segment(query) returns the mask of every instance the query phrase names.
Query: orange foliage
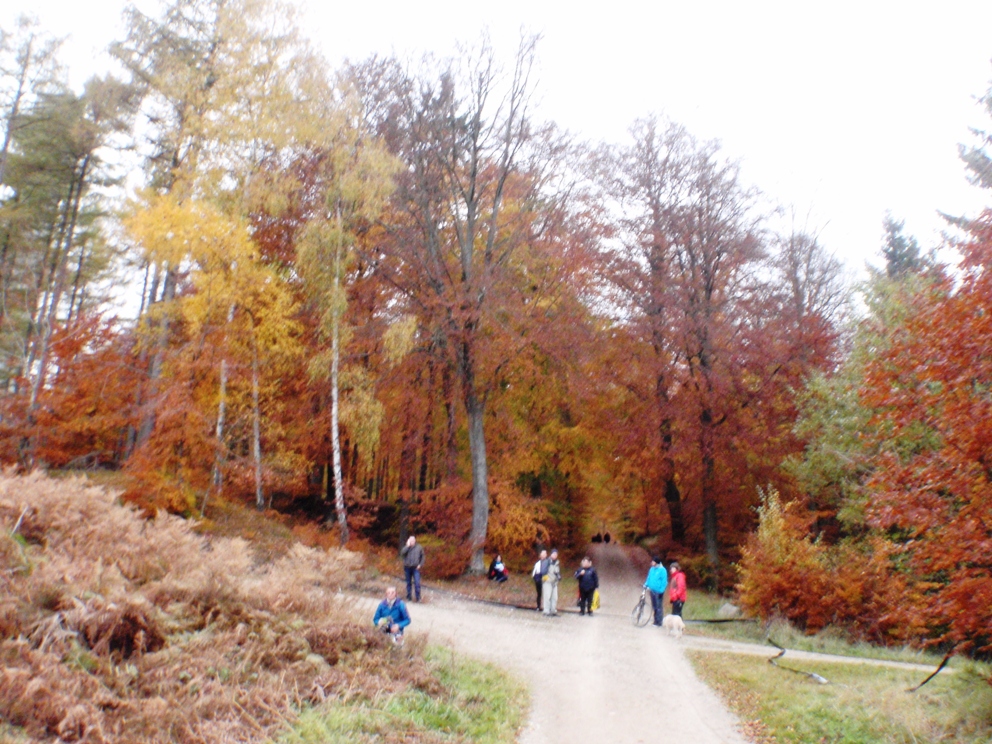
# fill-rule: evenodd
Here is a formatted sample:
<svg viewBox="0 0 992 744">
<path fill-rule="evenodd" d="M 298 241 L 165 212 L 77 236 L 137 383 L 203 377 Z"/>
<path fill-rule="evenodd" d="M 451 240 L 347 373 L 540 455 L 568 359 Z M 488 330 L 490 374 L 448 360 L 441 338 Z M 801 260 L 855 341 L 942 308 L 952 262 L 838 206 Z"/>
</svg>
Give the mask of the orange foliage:
<svg viewBox="0 0 992 744">
<path fill-rule="evenodd" d="M 936 272 L 931 287 L 915 296 L 902 328 L 897 329 L 888 348 L 868 366 L 863 397 L 876 412 L 874 427 L 882 453 L 868 488 L 872 496 L 868 509 L 869 523 L 886 531 L 905 563 L 907 578 L 921 596 L 913 597 L 915 611 L 925 616 L 932 638 L 987 653 L 992 651 L 992 426 L 992 396 L 992 211 L 971 226 L 972 239 L 960 248 L 964 256 L 959 287 L 952 276 Z"/>
<path fill-rule="evenodd" d="M 832 550 L 810 539 L 807 521 L 797 514 L 795 501 L 782 505 L 776 492 L 772 491 L 765 498 L 759 510 L 760 520 L 758 528 L 743 548 L 738 588 L 742 606 L 748 612 L 764 619 L 782 617 L 811 634 L 831 625 L 846 627 L 857 637 L 881 643 L 909 643 L 919 639 L 927 620 L 906 601 L 915 595 L 913 590 L 893 568 L 894 550 L 884 540 L 874 540 L 863 550 L 848 545 Z"/>
</svg>

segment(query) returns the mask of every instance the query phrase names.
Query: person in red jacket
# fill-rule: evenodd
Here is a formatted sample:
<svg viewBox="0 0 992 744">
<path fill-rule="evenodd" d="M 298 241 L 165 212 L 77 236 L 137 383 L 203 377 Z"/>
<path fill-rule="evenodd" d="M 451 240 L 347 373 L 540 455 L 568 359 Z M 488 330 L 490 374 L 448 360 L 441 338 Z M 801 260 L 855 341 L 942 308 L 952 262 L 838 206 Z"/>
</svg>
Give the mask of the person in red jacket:
<svg viewBox="0 0 992 744">
<path fill-rule="evenodd" d="M 685 574 L 681 570 L 677 561 L 673 561 L 670 565 L 669 569 L 671 577 L 669 595 L 669 600 L 672 606 L 672 614 L 681 617 L 683 607 L 687 597 Z"/>
</svg>

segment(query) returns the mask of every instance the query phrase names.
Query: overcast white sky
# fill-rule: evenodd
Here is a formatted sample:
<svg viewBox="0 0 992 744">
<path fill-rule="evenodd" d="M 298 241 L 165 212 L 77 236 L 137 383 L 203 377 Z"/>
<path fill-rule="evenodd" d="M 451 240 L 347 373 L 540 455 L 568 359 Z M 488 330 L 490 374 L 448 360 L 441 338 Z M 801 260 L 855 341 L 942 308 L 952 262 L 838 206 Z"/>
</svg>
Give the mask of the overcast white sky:
<svg viewBox="0 0 992 744">
<path fill-rule="evenodd" d="M 457 42 L 475 42 L 485 28 L 508 60 L 522 31 L 544 35 L 539 49 L 541 114 L 583 139 L 620 141 L 633 119 L 657 111 L 685 124 L 698 137 L 720 139 L 727 154 L 741 160 L 745 176 L 777 203 L 796 213 L 799 225 L 820 231 L 822 242 L 857 271 L 879 249 L 884 211 L 890 210 L 926 248 L 937 243 L 942 225 L 936 211 L 974 214 L 992 199 L 968 185 L 957 152 L 957 143 L 970 142 L 969 126 L 992 129 L 992 122 L 976 102 L 992 82 L 992 1 L 946 0 L 940 4 L 865 0 L 861 2 L 727 2 L 619 0 L 594 6 L 560 0 L 502 0 L 497 3 L 470 3 L 463 0 L 381 0 L 364 3 L 323 3 L 311 0 L 300 24 L 334 65 L 344 58 L 361 59 L 375 52 L 417 58 L 422 52 L 451 53 Z M 0 24 L 9 29 L 15 14 L 28 9 L 53 33 L 70 36 L 65 51 L 75 85 L 107 66 L 102 50 L 121 33 L 122 0 L 37 0 L 17 4 L 7 1 L 0 6 Z M 141 0 L 141 8 L 154 8 L 152 0 Z"/>
</svg>

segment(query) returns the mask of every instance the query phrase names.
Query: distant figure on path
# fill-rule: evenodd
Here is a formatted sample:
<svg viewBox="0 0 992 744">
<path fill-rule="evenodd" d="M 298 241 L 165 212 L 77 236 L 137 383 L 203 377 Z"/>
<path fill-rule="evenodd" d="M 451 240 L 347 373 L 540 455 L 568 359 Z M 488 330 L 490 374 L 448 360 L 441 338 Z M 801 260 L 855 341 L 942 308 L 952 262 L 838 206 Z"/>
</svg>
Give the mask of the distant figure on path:
<svg viewBox="0 0 992 744">
<path fill-rule="evenodd" d="M 557 616 L 558 585 L 561 580 L 561 571 L 558 559 L 558 550 L 552 550 L 547 560 L 547 569 L 544 573 L 543 578 L 543 603 L 544 607 L 543 611 L 546 616 Z M 542 560 L 542 568 L 544 563 Z"/>
<path fill-rule="evenodd" d="M 398 645 L 402 645 L 404 628 L 410 624 L 411 620 L 410 616 L 403 601 L 398 598 L 395 586 L 388 586 L 385 591 L 385 598 L 378 606 L 373 619 L 373 624 L 383 632 L 391 635 L 393 642 Z"/>
<path fill-rule="evenodd" d="M 651 564 L 644 586 L 649 590 L 654 616 L 654 626 L 662 626 L 664 614 L 663 609 L 664 593 L 667 586 L 667 572 L 661 562 L 660 558 L 652 555 Z"/>
<path fill-rule="evenodd" d="M 421 602 L 421 569 L 424 563 L 425 554 L 423 547 L 416 542 L 416 538 L 411 535 L 401 551 L 406 581 L 406 598 L 409 602 L 413 597 L 412 589 L 415 589 L 415 597 L 417 602 Z"/>
<path fill-rule="evenodd" d="M 502 560 L 501 555 L 497 554 L 492 561 L 489 568 L 488 575 L 489 580 L 499 583 L 507 581 L 508 577 L 508 571 Z"/>
<path fill-rule="evenodd" d="M 580 615 L 587 615 L 592 616 L 593 612 L 592 608 L 592 604 L 594 593 L 599 585 L 598 575 L 595 569 L 592 565 L 590 558 L 584 557 L 581 562 L 580 567 L 573 576 L 578 580 L 579 588 L 579 601 Z"/>
<path fill-rule="evenodd" d="M 611 542 L 611 537 L 609 532 L 606 532 L 603 538 L 603 542 L 607 544 Z"/>
<path fill-rule="evenodd" d="M 534 582 L 536 591 L 536 608 L 538 612 L 542 609 L 543 585 L 543 579 L 547 565 L 548 555 L 546 550 L 541 550 L 537 561 L 532 571 L 532 578 Z"/>
<path fill-rule="evenodd" d="M 687 597 L 686 578 L 677 561 L 672 561 L 669 568 L 671 576 L 671 584 L 669 592 L 669 600 L 672 606 L 672 614 L 681 617 L 683 607 Z"/>
</svg>

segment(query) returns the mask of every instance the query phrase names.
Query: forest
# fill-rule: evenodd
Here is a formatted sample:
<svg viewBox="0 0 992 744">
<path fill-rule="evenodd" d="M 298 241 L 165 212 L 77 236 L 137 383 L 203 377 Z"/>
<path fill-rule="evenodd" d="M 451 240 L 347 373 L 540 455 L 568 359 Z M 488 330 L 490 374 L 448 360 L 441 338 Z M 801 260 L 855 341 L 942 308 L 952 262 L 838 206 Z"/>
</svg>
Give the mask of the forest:
<svg viewBox="0 0 992 744">
<path fill-rule="evenodd" d="M 158 16 L 128 8 L 125 35 L 110 48 L 118 70 L 72 91 L 59 58 L 59 41 L 26 17 L 0 35 L 0 462 L 13 469 L 114 471 L 137 507 L 202 520 L 223 502 L 240 502 L 317 524 L 353 550 L 399 546 L 409 533 L 423 536 L 435 577 L 480 571 L 494 552 L 523 567 L 540 545 L 577 551 L 598 532 L 681 561 L 695 585 L 739 593 L 744 608 L 763 617 L 781 615 L 810 632 L 832 624 L 879 643 L 926 643 L 980 656 L 992 653 L 992 277 L 992 213 L 948 217 L 947 245 L 961 260 L 943 264 L 889 216 L 871 276 L 856 287 L 813 230 L 778 231 L 756 188 L 720 147 L 659 114 L 633 121 L 625 142 L 593 145 L 534 115 L 536 38 L 523 38 L 514 57 L 502 60 L 484 40 L 462 55 L 411 64 L 379 56 L 332 70 L 294 24 L 288 8 L 267 0 L 172 0 Z M 992 189 L 992 137 L 981 132 L 962 152 L 963 178 Z"/>
</svg>

